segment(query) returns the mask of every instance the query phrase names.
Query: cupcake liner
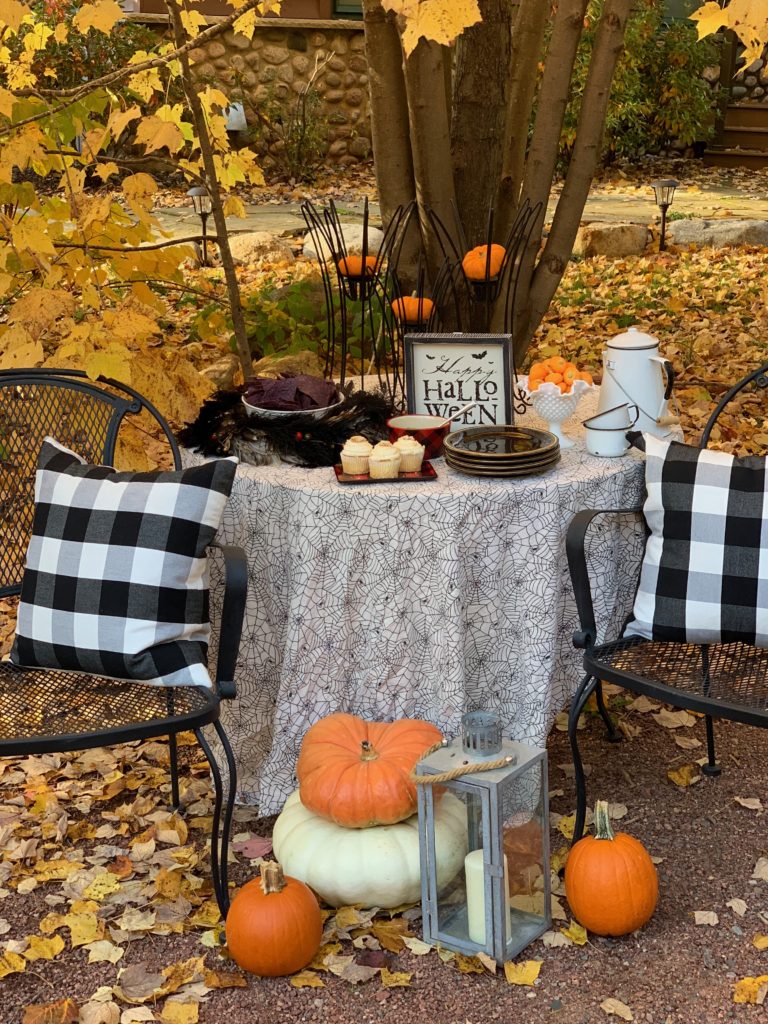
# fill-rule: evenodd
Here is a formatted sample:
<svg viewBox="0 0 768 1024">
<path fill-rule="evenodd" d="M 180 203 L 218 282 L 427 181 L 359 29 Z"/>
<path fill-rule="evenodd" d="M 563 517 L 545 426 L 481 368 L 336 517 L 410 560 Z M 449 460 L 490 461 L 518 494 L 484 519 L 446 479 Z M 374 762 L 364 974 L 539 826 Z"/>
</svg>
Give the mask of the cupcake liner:
<svg viewBox="0 0 768 1024">
<path fill-rule="evenodd" d="M 342 450 L 341 457 L 342 466 L 345 473 L 352 475 L 364 474 L 369 471 L 369 457 L 366 455 L 346 455 Z"/>
<path fill-rule="evenodd" d="M 401 459 L 389 459 L 383 460 L 369 459 L 369 473 L 372 479 L 393 479 L 397 478 L 401 465 Z"/>
<path fill-rule="evenodd" d="M 421 469 L 424 456 L 423 448 L 421 451 L 417 451 L 401 452 L 400 472 L 415 472 Z"/>
</svg>

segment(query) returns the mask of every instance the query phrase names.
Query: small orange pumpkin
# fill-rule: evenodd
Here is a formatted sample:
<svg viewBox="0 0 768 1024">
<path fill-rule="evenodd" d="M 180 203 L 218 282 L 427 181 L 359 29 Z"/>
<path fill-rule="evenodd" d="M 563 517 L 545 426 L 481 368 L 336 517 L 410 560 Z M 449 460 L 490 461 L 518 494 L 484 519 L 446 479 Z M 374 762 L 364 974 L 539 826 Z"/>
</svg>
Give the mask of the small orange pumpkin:
<svg viewBox="0 0 768 1024">
<path fill-rule="evenodd" d="M 462 268 L 466 277 L 471 280 L 481 281 L 494 279 L 498 276 L 505 256 L 505 250 L 503 246 L 494 243 L 490 247 L 490 258 L 488 254 L 489 247 L 485 245 L 478 246 L 467 252 L 462 261 Z"/>
<path fill-rule="evenodd" d="M 397 321 L 413 324 L 423 323 L 429 318 L 434 307 L 432 300 L 423 296 L 404 296 L 392 301 L 392 309 Z"/>
<path fill-rule="evenodd" d="M 360 828 L 397 823 L 411 816 L 417 808 L 416 788 L 409 775 L 427 750 L 442 740 L 442 734 L 435 726 L 420 720 L 401 719 L 392 723 L 370 723 L 350 714 L 338 713 L 326 717 L 311 727 L 304 737 L 297 766 L 301 804 L 316 814 L 345 827 Z"/>
<path fill-rule="evenodd" d="M 565 893 L 572 912 L 577 921 L 590 931 L 599 935 L 621 936 L 639 929 L 650 919 L 656 907 L 658 898 L 658 876 L 654 865 L 646 849 L 638 840 L 626 833 L 614 834 L 610 824 L 607 801 L 597 801 L 595 809 L 595 836 L 586 836 L 574 845 L 569 854 L 565 870 Z"/>
<path fill-rule="evenodd" d="M 274 977 L 292 974 L 306 967 L 320 947 L 323 925 L 318 901 L 308 886 L 295 878 L 284 877 L 280 864 L 266 861 L 261 868 L 261 877 L 253 880 L 240 889 L 233 900 L 226 921 L 227 946 L 235 962 L 244 970 L 263 976 Z"/>
<path fill-rule="evenodd" d="M 364 261 L 362 256 L 356 255 L 352 255 L 340 259 L 338 262 L 338 270 L 341 275 L 353 278 L 361 278 L 364 276 L 371 276 L 374 274 L 376 265 L 376 257 L 371 255 L 366 256 Z"/>
</svg>

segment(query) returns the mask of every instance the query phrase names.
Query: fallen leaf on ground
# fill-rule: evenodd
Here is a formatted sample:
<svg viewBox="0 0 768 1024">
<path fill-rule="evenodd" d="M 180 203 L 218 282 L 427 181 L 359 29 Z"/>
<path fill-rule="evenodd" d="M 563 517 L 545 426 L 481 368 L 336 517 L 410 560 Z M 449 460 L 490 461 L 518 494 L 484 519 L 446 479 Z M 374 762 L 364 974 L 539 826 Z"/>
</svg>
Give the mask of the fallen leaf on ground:
<svg viewBox="0 0 768 1024">
<path fill-rule="evenodd" d="M 404 972 L 390 972 L 385 966 L 380 973 L 382 983 L 385 988 L 402 987 L 409 987 L 411 982 L 412 974 Z"/>
<path fill-rule="evenodd" d="M 197 1024 L 199 1017 L 199 1006 L 197 1002 L 185 1002 L 173 1000 L 167 1000 L 163 1008 L 160 1019 L 165 1024 Z"/>
<path fill-rule="evenodd" d="M 4 978 L 12 974 L 24 972 L 26 968 L 26 960 L 20 954 L 10 951 L 6 951 L 0 958 L 0 979 Z"/>
<path fill-rule="evenodd" d="M 113 990 L 116 997 L 120 1000 L 127 1003 L 143 1003 L 161 990 L 166 980 L 162 973 L 148 971 L 145 963 L 136 963 L 122 970 L 118 976 L 118 983 Z"/>
<path fill-rule="evenodd" d="M 734 797 L 734 801 L 741 806 L 747 809 L 757 811 L 759 812 L 763 810 L 763 805 L 760 799 L 755 797 L 753 798 L 744 798 L 736 796 L 738 797 Z"/>
<path fill-rule="evenodd" d="M 640 735 L 641 731 L 640 726 L 634 724 L 625 718 L 621 717 L 616 724 L 618 728 L 625 737 L 625 738 L 630 740 L 635 738 Z"/>
<path fill-rule="evenodd" d="M 77 1003 L 69 997 L 49 1004 L 35 1004 L 25 1007 L 22 1024 L 78 1024 L 79 1012 Z"/>
<path fill-rule="evenodd" d="M 51 960 L 64 950 L 65 944 L 63 940 L 59 935 L 55 935 L 49 938 L 35 935 L 27 936 L 28 945 L 23 954 L 24 958 L 31 962 L 39 960 Z"/>
<path fill-rule="evenodd" d="M 560 847 L 556 851 L 551 854 L 550 861 L 551 870 L 556 873 L 558 873 L 564 868 L 567 861 L 570 850 L 570 847 L 565 845 Z"/>
<path fill-rule="evenodd" d="M 696 925 L 709 926 L 714 926 L 718 925 L 719 921 L 718 915 L 713 911 L 694 911 L 694 920 Z"/>
<path fill-rule="evenodd" d="M 79 1024 L 119 1024 L 121 1015 L 120 1010 L 117 1004 L 113 1002 L 101 1002 L 89 1001 L 80 1008 L 79 1020 Z"/>
<path fill-rule="evenodd" d="M 688 712 L 684 710 L 672 711 L 666 708 L 662 708 L 651 717 L 660 725 L 669 729 L 674 729 L 682 727 L 692 727 L 696 722 L 696 718 Z"/>
<path fill-rule="evenodd" d="M 609 817 L 615 820 L 618 820 L 626 816 L 628 812 L 627 806 L 621 803 L 609 803 L 608 808 Z"/>
<path fill-rule="evenodd" d="M 612 997 L 605 1000 L 600 1004 L 600 1008 L 607 1014 L 616 1016 L 626 1021 L 633 1021 L 634 1017 L 630 1008 L 624 1002 Z"/>
<path fill-rule="evenodd" d="M 764 950 L 768 949 L 768 935 L 764 934 L 756 934 L 753 938 L 752 942 L 753 946 L 759 950 Z"/>
<path fill-rule="evenodd" d="M 735 986 L 733 998 L 733 1003 L 742 1003 L 759 1005 L 763 1004 L 768 993 L 768 974 L 756 977 L 748 976 L 738 981 Z"/>
<path fill-rule="evenodd" d="M 691 786 L 699 782 L 701 778 L 700 766 L 694 764 L 685 764 L 676 769 L 671 769 L 667 772 L 667 776 L 673 783 L 682 788 Z"/>
<path fill-rule="evenodd" d="M 557 828 L 566 839 L 570 840 L 573 838 L 575 826 L 575 812 L 574 814 L 561 816 L 557 824 Z"/>
<path fill-rule="evenodd" d="M 272 851 L 272 838 L 256 836 L 245 841 L 232 843 L 232 847 L 234 851 L 241 854 L 248 859 L 255 859 L 267 857 Z"/>
<path fill-rule="evenodd" d="M 658 703 L 651 700 L 645 695 L 640 695 L 628 704 L 626 708 L 641 713 L 646 713 L 658 710 L 660 706 Z"/>
<path fill-rule="evenodd" d="M 85 948 L 89 950 L 88 964 L 103 962 L 117 963 L 124 955 L 124 949 L 114 944 L 108 940 L 101 940 L 88 944 Z"/>
<path fill-rule="evenodd" d="M 135 1006 L 124 1010 L 120 1016 L 120 1024 L 143 1024 L 143 1022 L 153 1022 L 157 1020 L 156 1016 L 150 1008 L 145 1006 Z M 115 1004 L 104 1004 L 108 1007 L 113 1006 L 117 1008 Z"/>
<path fill-rule="evenodd" d="M 682 749 L 689 750 L 698 748 L 702 745 L 700 740 L 693 736 L 675 735 L 674 739 L 676 744 Z"/>
<path fill-rule="evenodd" d="M 478 952 L 476 955 L 477 958 L 489 972 L 495 975 L 497 970 L 497 961 L 484 952 Z"/>
<path fill-rule="evenodd" d="M 456 953 L 453 959 L 458 970 L 462 973 L 470 974 L 471 973 L 477 973 L 481 974 L 485 973 L 485 969 L 480 961 L 474 956 L 467 956 L 460 953 Z"/>
<path fill-rule="evenodd" d="M 412 954 L 419 956 L 425 955 L 430 952 L 434 947 L 429 944 L 422 941 L 422 940 L 415 937 L 403 937 L 404 944 Z"/>
<path fill-rule="evenodd" d="M 734 898 L 725 903 L 737 916 L 742 917 L 744 916 L 748 908 L 746 901 L 740 898 Z"/>
<path fill-rule="evenodd" d="M 378 940 L 383 948 L 395 953 L 400 952 L 404 947 L 404 937 L 409 935 L 409 922 L 401 918 L 395 918 L 389 921 L 374 921 L 371 930 L 373 934 Z"/>
<path fill-rule="evenodd" d="M 317 973 L 311 970 L 304 970 L 290 977 L 290 984 L 297 988 L 310 987 L 317 988 L 326 986 Z"/>
<path fill-rule="evenodd" d="M 543 961 L 535 960 L 528 960 L 520 963 L 508 962 L 504 963 L 504 969 L 506 980 L 510 984 L 532 987 L 537 979 L 539 975 Z"/>
<path fill-rule="evenodd" d="M 362 966 L 355 963 L 354 955 L 342 956 L 331 954 L 325 958 L 325 964 L 330 972 L 351 984 L 358 984 L 369 980 L 379 972 L 380 968 Z"/>
<path fill-rule="evenodd" d="M 768 857 L 760 857 L 757 861 L 751 877 L 763 881 L 768 881 Z"/>
<path fill-rule="evenodd" d="M 586 944 L 588 940 L 587 932 L 584 927 L 574 920 L 571 920 L 569 927 L 566 929 L 561 928 L 560 930 L 563 935 L 570 939 L 573 944 L 580 946 Z"/>
<path fill-rule="evenodd" d="M 541 938 L 545 946 L 549 948 L 554 948 L 573 945 L 573 943 L 569 936 L 562 930 L 557 931 L 551 930 L 544 933 Z"/>
</svg>

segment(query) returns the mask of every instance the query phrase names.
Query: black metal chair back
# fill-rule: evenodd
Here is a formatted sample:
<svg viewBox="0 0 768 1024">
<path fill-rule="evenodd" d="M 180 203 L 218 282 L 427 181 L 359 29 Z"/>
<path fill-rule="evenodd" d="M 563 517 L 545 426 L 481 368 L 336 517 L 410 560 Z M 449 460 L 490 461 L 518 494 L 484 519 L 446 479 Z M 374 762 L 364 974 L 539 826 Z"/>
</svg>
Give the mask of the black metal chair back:
<svg viewBox="0 0 768 1024">
<path fill-rule="evenodd" d="M 705 449 L 709 444 L 711 433 L 721 414 L 729 403 L 740 393 L 751 384 L 754 383 L 758 389 L 763 390 L 768 389 L 768 363 L 766 363 L 740 380 L 724 394 L 713 411 L 703 431 L 699 446 Z"/>
<path fill-rule="evenodd" d="M 151 416 L 167 439 L 175 468 L 181 468 L 179 449 L 168 424 L 154 406 L 128 386 L 109 379 L 90 380 L 83 371 L 60 369 L 0 370 L 0 524 L 2 531 L 0 542 L 0 598 L 20 592 L 26 551 L 31 533 L 34 513 L 34 485 L 38 453 L 44 438 L 49 435 L 91 463 L 112 464 L 120 429 L 128 417 L 137 417 L 145 412 Z"/>
</svg>

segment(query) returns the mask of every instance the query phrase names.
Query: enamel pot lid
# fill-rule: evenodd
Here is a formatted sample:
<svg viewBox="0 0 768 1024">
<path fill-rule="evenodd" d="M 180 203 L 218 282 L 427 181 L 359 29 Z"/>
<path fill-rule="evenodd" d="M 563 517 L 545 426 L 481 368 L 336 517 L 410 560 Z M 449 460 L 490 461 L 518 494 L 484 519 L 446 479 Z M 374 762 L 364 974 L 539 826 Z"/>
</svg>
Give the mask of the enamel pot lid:
<svg viewBox="0 0 768 1024">
<path fill-rule="evenodd" d="M 607 347 L 613 349 L 628 350 L 658 349 L 660 343 L 658 339 L 651 335 L 643 332 L 635 327 L 631 327 L 625 332 L 618 335 L 607 342 Z"/>
</svg>

